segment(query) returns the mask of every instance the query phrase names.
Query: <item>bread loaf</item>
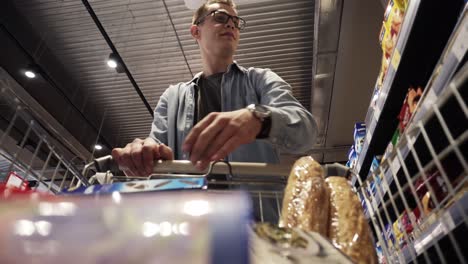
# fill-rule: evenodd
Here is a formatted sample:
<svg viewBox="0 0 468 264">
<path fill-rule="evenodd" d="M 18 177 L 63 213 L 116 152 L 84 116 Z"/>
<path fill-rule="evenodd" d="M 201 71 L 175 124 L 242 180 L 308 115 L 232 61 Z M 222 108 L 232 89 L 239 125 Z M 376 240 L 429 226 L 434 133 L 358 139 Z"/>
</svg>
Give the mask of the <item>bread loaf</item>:
<svg viewBox="0 0 468 264">
<path fill-rule="evenodd" d="M 365 219 L 361 205 L 357 196 L 352 189 L 346 178 L 333 176 L 325 180 L 329 189 L 330 197 L 330 205 L 329 228 L 328 233 L 330 239 L 334 245 L 345 253 L 356 263 L 378 263 L 367 220 Z"/>
<path fill-rule="evenodd" d="M 324 236 L 327 236 L 328 224 L 329 197 L 323 177 L 323 170 L 320 164 L 315 161 L 311 156 L 305 156 L 296 161 L 289 176 L 283 200 L 282 214 L 281 215 L 280 226 L 292 228 L 297 227 L 307 231 L 314 231 L 319 233 Z"/>
</svg>

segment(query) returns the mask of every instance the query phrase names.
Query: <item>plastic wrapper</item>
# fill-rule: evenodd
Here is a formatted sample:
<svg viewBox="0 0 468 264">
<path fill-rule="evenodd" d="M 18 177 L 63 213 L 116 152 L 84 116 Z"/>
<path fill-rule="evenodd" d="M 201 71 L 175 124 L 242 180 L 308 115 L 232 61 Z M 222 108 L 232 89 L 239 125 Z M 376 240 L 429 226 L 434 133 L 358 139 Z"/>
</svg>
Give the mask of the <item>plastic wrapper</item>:
<svg viewBox="0 0 468 264">
<path fill-rule="evenodd" d="M 406 96 L 402 107 L 398 116 L 399 122 L 398 128 L 401 135 L 404 131 L 416 109 L 418 103 L 422 95 L 423 91 L 421 87 L 416 88 L 410 87 Z"/>
<path fill-rule="evenodd" d="M 377 258 L 368 223 L 364 216 L 362 207 L 357 196 L 346 178 L 342 177 L 337 177 L 331 176 L 326 179 L 327 186 L 330 190 L 330 206 L 329 229 L 329 237 L 334 245 L 350 257 L 355 263 L 377 263 Z"/>
<path fill-rule="evenodd" d="M 325 236 L 327 235 L 327 229 L 329 205 L 329 195 L 327 191 L 323 177 L 323 170 L 320 164 L 315 161 L 311 156 L 301 158 L 296 161 L 289 176 L 283 200 L 282 215 L 280 222 L 280 226 L 289 227 L 297 227 L 307 231 L 312 231 L 317 232 Z"/>
<path fill-rule="evenodd" d="M 250 207 L 249 198 L 241 193 L 219 194 L 197 191 L 187 191 L 182 194 L 178 192 L 123 194 L 116 192 L 111 195 L 93 196 L 71 196 L 63 197 L 57 196 L 55 200 L 31 199 L 8 201 L 0 200 L 0 263 L 147 263 L 248 263 L 249 251 L 248 228 Z"/>
<path fill-rule="evenodd" d="M 329 241 L 318 233 L 305 231 L 297 228 L 283 228 L 277 227 L 271 224 L 262 224 L 253 225 L 253 231 L 251 237 L 251 264 L 290 264 L 333 263 L 352 263 L 350 259 L 344 254 L 333 246 Z"/>
</svg>

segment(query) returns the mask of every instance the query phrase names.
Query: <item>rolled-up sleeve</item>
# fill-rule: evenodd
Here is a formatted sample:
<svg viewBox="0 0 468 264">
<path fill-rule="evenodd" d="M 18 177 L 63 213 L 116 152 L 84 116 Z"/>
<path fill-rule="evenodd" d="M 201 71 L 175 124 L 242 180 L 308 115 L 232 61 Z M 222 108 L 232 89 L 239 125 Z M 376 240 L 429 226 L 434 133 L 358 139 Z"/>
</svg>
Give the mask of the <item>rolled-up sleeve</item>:
<svg viewBox="0 0 468 264">
<path fill-rule="evenodd" d="M 304 154 L 313 148 L 317 134 L 317 125 L 311 113 L 302 106 L 293 95 L 290 85 L 274 72 L 268 69 L 259 69 L 257 68 L 253 74 L 254 86 L 260 96 L 260 103 L 268 108 L 272 113 L 272 122 L 269 136 L 266 140 L 275 145 L 282 151 L 293 154 Z"/>
<path fill-rule="evenodd" d="M 168 88 L 161 96 L 156 107 L 154 111 L 154 116 L 151 129 L 149 136 L 150 137 L 160 144 L 162 143 L 168 145 L 168 97 Z"/>
</svg>

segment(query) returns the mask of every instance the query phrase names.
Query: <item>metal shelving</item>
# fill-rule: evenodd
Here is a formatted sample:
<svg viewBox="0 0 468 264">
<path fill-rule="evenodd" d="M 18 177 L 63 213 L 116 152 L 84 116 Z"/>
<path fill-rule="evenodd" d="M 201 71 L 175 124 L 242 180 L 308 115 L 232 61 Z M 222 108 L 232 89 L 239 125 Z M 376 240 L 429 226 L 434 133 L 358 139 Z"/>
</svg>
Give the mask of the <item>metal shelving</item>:
<svg viewBox="0 0 468 264">
<path fill-rule="evenodd" d="M 418 108 L 411 120 L 408 127 L 408 131 L 414 130 L 414 128 L 431 110 L 433 106 L 444 91 L 449 88 L 449 82 L 456 70 L 462 62 L 467 49 L 466 42 L 468 27 L 468 14 L 466 7 L 455 29 L 441 58 L 432 75 L 425 90 L 426 91 Z M 400 155 L 402 160 L 405 160 L 410 152 L 410 149 L 414 144 L 420 135 L 420 133 L 409 133 L 408 137 L 402 137 L 396 148 L 399 149 L 399 153 L 394 153 L 386 162 L 385 160 L 374 174 L 380 175 L 383 170 L 385 181 L 390 185 L 393 181 L 392 170 L 397 172 L 402 169 L 401 163 L 397 156 Z M 376 195 L 372 202 L 378 206 L 382 200 L 382 196 Z M 388 186 L 384 186 L 382 195 L 385 196 L 388 190 Z M 356 182 L 355 176 L 351 181 Z"/>
<path fill-rule="evenodd" d="M 360 186 L 360 195 L 364 198 L 368 216 L 374 227 L 374 233 L 382 247 L 386 258 L 389 262 L 406 263 L 417 261 L 432 263 L 453 263 L 466 263 L 466 244 L 462 241 L 467 234 L 468 220 L 467 192 L 468 180 L 468 166 L 466 161 L 468 130 L 468 112 L 466 104 L 468 79 L 468 65 L 465 61 L 463 66 L 437 97 L 436 103 L 423 101 L 422 105 L 431 103 L 429 107 L 416 115 L 398 143 L 389 159 L 381 165 L 380 170 L 384 171 L 385 176 L 380 179 L 374 173 L 363 183 L 359 177 L 356 178 Z M 374 192 L 367 192 L 366 187 L 372 181 L 376 182 Z M 422 187 L 429 198 L 425 203 L 420 192 Z M 437 171 L 437 184 L 431 178 L 431 171 Z M 400 232 L 400 237 L 391 242 L 397 232 Z M 454 233 L 455 228 L 461 230 Z M 420 216 L 416 216 L 416 209 Z"/>
<path fill-rule="evenodd" d="M 417 84 L 424 87 L 428 82 L 434 68 L 458 19 L 460 13 L 465 5 L 463 1 L 453 1 L 439 5 L 432 1 L 424 1 L 412 0 L 409 4 L 391 60 L 375 109 L 369 108 L 366 118 L 367 131 L 361 154 L 359 155 L 355 171 L 364 180 L 367 176 L 373 156 L 383 153 L 398 123 L 396 118 L 409 86 Z M 438 17 L 443 23 L 436 21 L 433 17 Z"/>
</svg>

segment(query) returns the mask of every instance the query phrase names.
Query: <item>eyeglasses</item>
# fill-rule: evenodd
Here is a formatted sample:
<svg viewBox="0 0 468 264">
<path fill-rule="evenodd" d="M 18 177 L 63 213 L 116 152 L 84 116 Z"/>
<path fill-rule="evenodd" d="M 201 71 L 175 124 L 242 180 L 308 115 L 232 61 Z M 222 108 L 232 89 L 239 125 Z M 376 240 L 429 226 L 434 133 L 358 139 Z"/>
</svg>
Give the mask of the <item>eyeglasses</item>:
<svg viewBox="0 0 468 264">
<path fill-rule="evenodd" d="M 230 18 L 233 22 L 235 27 L 239 29 L 239 30 L 243 30 L 244 29 L 246 24 L 245 20 L 237 16 L 232 16 L 225 12 L 217 10 L 215 10 L 199 18 L 195 25 L 198 25 L 204 22 L 205 18 L 212 15 L 215 21 L 220 23 L 227 24 Z"/>
</svg>

